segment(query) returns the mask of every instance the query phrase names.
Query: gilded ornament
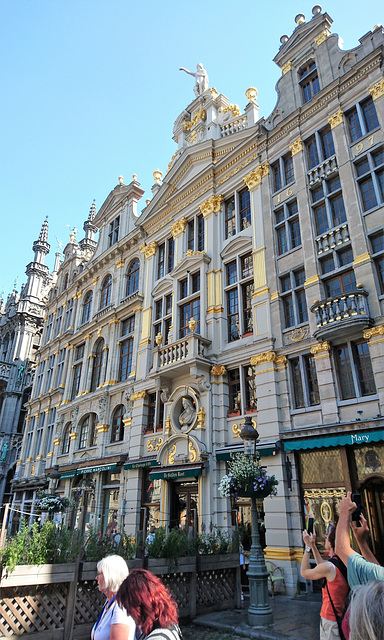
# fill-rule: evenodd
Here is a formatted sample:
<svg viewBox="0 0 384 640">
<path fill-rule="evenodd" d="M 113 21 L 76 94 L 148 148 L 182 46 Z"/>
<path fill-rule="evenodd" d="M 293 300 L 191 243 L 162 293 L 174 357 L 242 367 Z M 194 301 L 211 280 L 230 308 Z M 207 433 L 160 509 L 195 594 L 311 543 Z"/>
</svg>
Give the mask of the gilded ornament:
<svg viewBox="0 0 384 640">
<path fill-rule="evenodd" d="M 187 220 L 185 216 L 183 216 L 180 220 L 176 221 L 172 226 L 171 224 L 171 233 L 174 239 L 183 233 L 185 229 L 187 224 Z"/>
<path fill-rule="evenodd" d="M 239 425 L 235 423 L 235 424 L 232 425 L 232 429 L 234 436 L 234 438 L 240 438 L 241 429 Z"/>
<path fill-rule="evenodd" d="M 159 437 L 156 442 L 155 448 L 157 452 L 160 449 L 163 444 L 163 438 L 161 437 Z"/>
<path fill-rule="evenodd" d="M 148 259 L 156 254 L 157 249 L 157 245 L 158 246 L 156 241 L 152 241 L 150 244 L 146 245 L 145 243 L 141 245 L 139 249 L 141 253 L 144 253 L 146 258 Z"/>
<path fill-rule="evenodd" d="M 98 277 L 96 277 L 92 279 L 92 285 L 95 286 L 97 285 L 98 281 Z"/>
<path fill-rule="evenodd" d="M 275 351 L 271 350 L 272 351 L 262 353 L 254 356 L 251 356 L 250 363 L 252 366 L 256 366 L 263 363 L 274 362 L 276 361 L 277 355 Z"/>
<path fill-rule="evenodd" d="M 59 446 L 61 443 L 61 439 L 59 438 L 55 438 L 53 442 L 54 446 Z"/>
<path fill-rule="evenodd" d="M 124 427 L 130 427 L 132 423 L 132 418 L 130 417 L 126 417 L 128 418 L 123 418 L 123 423 Z"/>
<path fill-rule="evenodd" d="M 117 260 L 115 264 L 117 268 L 121 268 L 124 267 L 125 259 L 123 258 L 119 258 L 121 259 Z"/>
<path fill-rule="evenodd" d="M 206 413 L 203 407 L 201 407 L 201 408 L 197 413 L 197 428 L 201 428 L 201 429 L 205 428 L 205 417 Z"/>
<path fill-rule="evenodd" d="M 153 177 L 156 184 L 160 184 L 162 179 L 162 172 L 158 169 L 153 172 Z"/>
<path fill-rule="evenodd" d="M 329 123 L 332 130 L 333 129 L 339 125 L 343 123 L 343 112 L 341 108 L 338 111 L 327 119 Z"/>
<path fill-rule="evenodd" d="M 173 465 L 174 463 L 174 459 L 176 452 L 176 444 L 174 444 L 171 449 L 168 457 L 168 461 L 169 465 Z"/>
<path fill-rule="evenodd" d="M 297 154 L 302 151 L 303 151 L 303 142 L 301 137 L 300 137 L 290 145 L 289 144 L 289 148 L 293 156 Z"/>
<path fill-rule="evenodd" d="M 330 34 L 330 32 L 326 29 L 325 29 L 316 37 L 314 38 L 314 42 L 315 42 L 317 46 L 319 46 L 326 41 L 326 40 Z"/>
<path fill-rule="evenodd" d="M 253 87 L 249 87 L 245 92 L 246 97 L 249 103 L 256 102 L 257 96 L 257 89 Z"/>
<path fill-rule="evenodd" d="M 197 325 L 197 321 L 193 318 L 195 317 L 191 317 L 188 323 L 189 330 L 193 333 L 196 329 Z"/>
<path fill-rule="evenodd" d="M 160 332 L 156 335 L 155 340 L 155 341 L 158 347 L 160 347 L 162 343 L 163 339 L 161 332 Z"/>
<path fill-rule="evenodd" d="M 269 165 L 268 161 L 263 164 L 259 164 L 257 168 L 251 171 L 248 175 L 243 178 L 243 180 L 249 189 L 253 189 L 261 184 L 263 178 L 269 174 Z"/>
<path fill-rule="evenodd" d="M 189 131 L 194 127 L 201 121 L 206 119 L 206 111 L 201 107 L 194 112 L 192 118 L 189 122 L 182 123 L 182 125 L 185 131 Z"/>
<path fill-rule="evenodd" d="M 290 338 L 292 342 L 298 342 L 305 338 L 306 336 L 306 330 L 303 328 L 293 329 L 290 335 Z"/>
<path fill-rule="evenodd" d="M 204 251 L 195 251 L 191 249 L 188 249 L 186 252 L 186 256 L 197 256 L 206 255 L 206 252 Z"/>
<path fill-rule="evenodd" d="M 224 199 L 223 194 L 218 194 L 211 196 L 199 206 L 201 212 L 204 218 L 213 213 L 217 214 L 221 210 Z"/>
<path fill-rule="evenodd" d="M 276 365 L 286 365 L 287 361 L 287 357 L 285 355 L 281 355 L 276 357 L 274 362 L 275 362 Z"/>
<path fill-rule="evenodd" d="M 373 337 L 381 335 L 384 335 L 384 325 L 379 325 L 363 331 L 363 335 L 366 340 L 368 340 Z"/>
<path fill-rule="evenodd" d="M 236 104 L 231 104 L 226 107 L 219 108 L 219 112 L 223 113 L 227 113 L 231 112 L 233 118 L 238 117 L 241 115 L 241 111 L 238 105 Z"/>
<path fill-rule="evenodd" d="M 147 394 L 147 393 L 144 389 L 143 391 L 139 391 L 132 394 L 131 393 L 130 400 L 132 402 L 134 402 L 138 400 L 143 400 L 146 398 Z"/>
<path fill-rule="evenodd" d="M 197 451 L 192 442 L 190 440 L 189 442 L 188 449 L 190 456 L 189 454 L 189 459 L 191 463 L 196 462 L 197 458 Z"/>
<path fill-rule="evenodd" d="M 153 440 L 149 439 L 147 441 L 147 451 L 149 452 L 153 452 L 154 449 Z"/>
<path fill-rule="evenodd" d="M 224 365 L 213 365 L 210 372 L 211 374 L 212 375 L 217 376 L 221 376 L 226 374 L 227 373 L 226 368 Z"/>
<path fill-rule="evenodd" d="M 311 353 L 312 355 L 316 355 L 319 353 L 325 352 L 329 352 L 331 350 L 331 346 L 329 342 L 328 341 L 324 341 L 324 342 L 318 344 L 311 347 Z"/>
<path fill-rule="evenodd" d="M 166 435 L 170 435 L 171 433 L 171 422 L 170 417 L 167 417 L 165 420 L 165 433 Z"/>
<path fill-rule="evenodd" d="M 373 87 L 369 88 L 369 92 L 374 100 L 375 100 L 384 95 L 384 79 L 381 79 L 380 81 L 376 83 Z"/>
<path fill-rule="evenodd" d="M 287 63 L 283 65 L 282 70 L 282 75 L 284 75 L 290 71 L 291 71 L 292 67 L 292 63 L 293 62 L 289 61 Z"/>
</svg>

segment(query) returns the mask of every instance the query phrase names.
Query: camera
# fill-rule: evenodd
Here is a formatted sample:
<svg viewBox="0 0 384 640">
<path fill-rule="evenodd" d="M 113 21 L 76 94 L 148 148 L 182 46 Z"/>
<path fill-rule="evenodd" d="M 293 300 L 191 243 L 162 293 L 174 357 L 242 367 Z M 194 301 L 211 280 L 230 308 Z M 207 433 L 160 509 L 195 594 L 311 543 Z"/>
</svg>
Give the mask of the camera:
<svg viewBox="0 0 384 640">
<path fill-rule="evenodd" d="M 313 532 L 314 518 L 310 517 L 308 520 L 308 528 L 307 530 L 308 534 L 312 534 Z"/>
<path fill-rule="evenodd" d="M 360 516 L 363 510 L 363 507 L 361 501 L 361 495 L 359 494 L 352 494 L 351 497 L 352 502 L 353 502 L 357 505 L 357 509 L 353 512 L 352 517 L 352 521 L 356 522 L 357 527 L 361 526 L 360 520 Z"/>
</svg>

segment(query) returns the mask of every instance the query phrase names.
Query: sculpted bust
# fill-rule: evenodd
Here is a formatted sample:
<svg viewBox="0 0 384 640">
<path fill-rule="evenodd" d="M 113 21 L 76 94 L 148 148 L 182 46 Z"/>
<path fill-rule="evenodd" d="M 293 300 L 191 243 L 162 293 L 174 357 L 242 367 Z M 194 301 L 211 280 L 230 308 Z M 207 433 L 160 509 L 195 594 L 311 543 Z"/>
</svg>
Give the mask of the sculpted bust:
<svg viewBox="0 0 384 640">
<path fill-rule="evenodd" d="M 181 428 L 190 426 L 194 422 L 196 414 L 196 411 L 191 400 L 187 397 L 182 397 L 182 407 L 183 409 L 179 417 L 179 421 Z"/>
</svg>

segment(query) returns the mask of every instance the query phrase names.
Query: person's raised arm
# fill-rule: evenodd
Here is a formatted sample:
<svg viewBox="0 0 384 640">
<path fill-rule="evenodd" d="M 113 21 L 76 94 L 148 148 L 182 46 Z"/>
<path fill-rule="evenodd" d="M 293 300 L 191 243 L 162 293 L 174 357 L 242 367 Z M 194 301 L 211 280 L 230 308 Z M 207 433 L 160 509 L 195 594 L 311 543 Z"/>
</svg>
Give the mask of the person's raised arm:
<svg viewBox="0 0 384 640">
<path fill-rule="evenodd" d="M 360 549 L 361 553 L 366 560 L 375 564 L 380 564 L 377 560 L 371 550 L 368 543 L 369 530 L 367 522 L 364 515 L 360 514 L 360 522 L 361 526 L 359 528 L 356 523 L 352 521 L 351 526 L 355 537 Z"/>
<path fill-rule="evenodd" d="M 309 534 L 305 529 L 303 532 L 303 539 L 305 547 L 301 568 L 301 575 L 304 579 L 313 580 L 324 578 L 327 578 L 330 582 L 335 578 L 336 570 L 333 564 L 328 562 L 323 561 L 317 549 L 315 541 L 315 534 Z M 316 567 L 310 569 L 310 549 L 314 554 L 314 556 L 317 563 Z"/>
<path fill-rule="evenodd" d="M 342 498 L 339 504 L 339 520 L 336 528 L 335 551 L 342 561 L 347 565 L 349 557 L 354 551 L 350 543 L 350 515 L 356 510 L 357 506 L 351 499 L 351 493 L 349 490 L 346 495 Z"/>
</svg>

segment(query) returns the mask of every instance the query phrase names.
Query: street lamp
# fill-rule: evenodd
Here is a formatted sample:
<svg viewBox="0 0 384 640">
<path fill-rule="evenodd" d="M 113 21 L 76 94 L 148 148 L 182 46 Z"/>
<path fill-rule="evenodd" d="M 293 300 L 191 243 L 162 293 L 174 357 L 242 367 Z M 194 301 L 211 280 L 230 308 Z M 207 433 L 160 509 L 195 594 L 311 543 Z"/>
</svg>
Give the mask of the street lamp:
<svg viewBox="0 0 384 640">
<path fill-rule="evenodd" d="M 263 626 L 273 624 L 273 613 L 269 603 L 268 586 L 268 572 L 266 568 L 264 554 L 261 548 L 258 524 L 257 504 L 256 502 L 257 498 L 255 493 L 251 497 L 252 544 L 250 551 L 250 559 L 248 573 L 250 600 L 250 605 L 248 609 L 248 621 L 253 626 Z M 240 436 L 243 440 L 245 454 L 256 458 L 256 445 L 259 435 L 257 431 L 252 424 L 251 416 L 246 416 L 243 428 L 240 433 Z"/>
<path fill-rule="evenodd" d="M 53 481 L 52 492 L 56 489 L 62 474 L 60 473 L 59 469 L 59 465 L 55 465 L 54 464 L 52 472 L 47 476 Z"/>
</svg>

